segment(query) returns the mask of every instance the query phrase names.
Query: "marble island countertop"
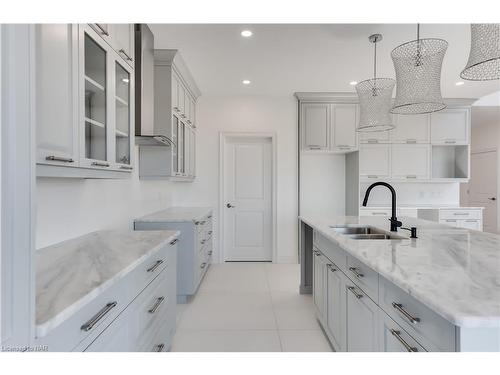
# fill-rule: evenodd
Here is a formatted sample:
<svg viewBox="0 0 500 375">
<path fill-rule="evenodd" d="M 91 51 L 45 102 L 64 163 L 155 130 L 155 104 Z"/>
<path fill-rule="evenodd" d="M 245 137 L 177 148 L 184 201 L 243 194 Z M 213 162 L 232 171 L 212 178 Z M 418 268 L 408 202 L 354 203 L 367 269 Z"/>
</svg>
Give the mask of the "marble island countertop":
<svg viewBox="0 0 500 375">
<path fill-rule="evenodd" d="M 418 230 L 418 239 L 390 240 L 354 240 L 335 232 L 330 226 L 357 225 L 369 225 L 389 231 L 389 223 L 388 218 L 343 216 L 326 217 L 300 216 L 301 221 L 312 227 L 330 240 L 336 243 L 348 253 L 358 259 L 403 290 L 455 325 L 463 327 L 500 327 L 500 236 L 471 230 L 455 228 L 424 220 L 406 217 L 399 218 L 405 226 L 416 226 Z M 409 237 L 409 233 L 399 230 L 398 235 Z"/>
<path fill-rule="evenodd" d="M 179 231 L 98 231 L 76 238 L 65 241 L 36 251 L 36 331 L 37 337 L 41 337 L 72 315 L 76 311 L 122 278 L 139 264 L 166 244 L 179 236 Z"/>
<path fill-rule="evenodd" d="M 169 208 L 149 214 L 134 220 L 136 222 L 188 222 L 197 221 L 202 219 L 209 215 L 212 211 L 212 207 L 169 207 Z"/>
</svg>

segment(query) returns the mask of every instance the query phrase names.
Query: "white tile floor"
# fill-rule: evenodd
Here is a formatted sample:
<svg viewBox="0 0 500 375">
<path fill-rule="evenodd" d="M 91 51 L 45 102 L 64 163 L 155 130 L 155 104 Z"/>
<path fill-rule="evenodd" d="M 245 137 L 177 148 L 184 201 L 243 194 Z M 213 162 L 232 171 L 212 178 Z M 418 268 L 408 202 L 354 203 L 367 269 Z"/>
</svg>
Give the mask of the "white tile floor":
<svg viewBox="0 0 500 375">
<path fill-rule="evenodd" d="M 199 351 L 204 352 L 239 352 L 243 351 L 254 352 L 268 352 L 291 351 L 297 352 L 314 351 L 331 351 L 329 344 L 315 318 L 311 295 L 302 295 L 298 294 L 299 276 L 299 265 L 289 264 L 240 263 L 212 264 L 197 294 L 187 305 L 179 305 L 178 329 L 172 344 L 172 351 L 183 352 Z"/>
</svg>

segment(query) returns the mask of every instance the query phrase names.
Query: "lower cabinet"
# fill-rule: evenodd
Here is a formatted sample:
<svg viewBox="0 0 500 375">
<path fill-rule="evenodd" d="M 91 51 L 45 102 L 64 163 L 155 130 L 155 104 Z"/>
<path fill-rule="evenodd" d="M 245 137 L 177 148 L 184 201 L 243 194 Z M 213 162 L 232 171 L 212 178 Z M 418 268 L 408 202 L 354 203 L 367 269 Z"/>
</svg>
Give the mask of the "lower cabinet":
<svg viewBox="0 0 500 375">
<path fill-rule="evenodd" d="M 346 277 L 335 264 L 327 264 L 327 319 L 326 323 L 331 334 L 330 337 L 332 344 L 337 351 L 347 351 L 346 330 L 347 319 L 346 314 L 346 285 L 347 279 Z"/>
<path fill-rule="evenodd" d="M 354 285 L 348 283 L 347 288 L 347 310 L 348 314 L 347 319 L 347 351 L 352 352 L 371 352 L 378 351 L 378 306 L 360 289 Z"/>
<path fill-rule="evenodd" d="M 313 298 L 318 318 L 332 346 L 336 351 L 359 352 L 379 352 L 406 351 L 410 352 L 433 351 L 454 351 L 454 329 L 452 324 L 439 317 L 406 293 L 365 266 L 358 275 L 360 279 L 348 276 L 350 267 L 339 267 L 336 263 L 350 265 L 352 256 L 348 255 L 338 246 L 333 243 L 324 241 L 316 241 L 313 250 Z M 418 316 L 415 320 L 420 323 L 409 327 L 403 317 L 399 317 L 399 310 Z M 336 254 L 335 263 L 331 260 L 331 254 Z M 370 277 L 370 273 L 374 273 L 378 277 Z M 343 252 L 342 260 L 339 254 Z"/>
</svg>

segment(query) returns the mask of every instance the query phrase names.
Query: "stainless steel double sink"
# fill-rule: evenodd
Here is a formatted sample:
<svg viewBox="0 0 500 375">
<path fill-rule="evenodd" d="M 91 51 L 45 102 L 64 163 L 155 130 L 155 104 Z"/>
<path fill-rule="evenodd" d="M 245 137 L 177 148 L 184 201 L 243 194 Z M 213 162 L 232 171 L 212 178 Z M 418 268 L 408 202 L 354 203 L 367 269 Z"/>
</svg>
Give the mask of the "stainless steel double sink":
<svg viewBox="0 0 500 375">
<path fill-rule="evenodd" d="M 347 237 L 351 239 L 358 240 L 395 240 L 406 239 L 406 237 L 391 233 L 374 227 L 368 226 L 330 226 L 334 231 Z"/>
</svg>

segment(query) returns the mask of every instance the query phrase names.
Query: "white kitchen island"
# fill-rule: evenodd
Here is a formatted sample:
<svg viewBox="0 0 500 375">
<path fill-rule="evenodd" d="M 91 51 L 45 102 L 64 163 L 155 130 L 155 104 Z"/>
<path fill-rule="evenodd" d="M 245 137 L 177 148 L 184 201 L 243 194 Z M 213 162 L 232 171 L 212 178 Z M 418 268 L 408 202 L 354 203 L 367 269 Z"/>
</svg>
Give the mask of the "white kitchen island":
<svg viewBox="0 0 500 375">
<path fill-rule="evenodd" d="M 372 227 L 389 231 L 389 222 L 386 218 L 337 216 L 328 218 L 309 216 L 300 217 L 301 293 L 313 293 L 318 317 L 334 349 L 342 351 L 500 351 L 500 236 L 471 230 L 454 228 L 424 220 L 402 217 L 404 227 L 414 226 L 418 228 L 418 239 L 409 239 L 409 233 L 400 230 L 397 234 L 406 238 L 391 240 L 359 240 L 342 234 L 337 228 L 349 226 L 360 227 Z"/>
</svg>

